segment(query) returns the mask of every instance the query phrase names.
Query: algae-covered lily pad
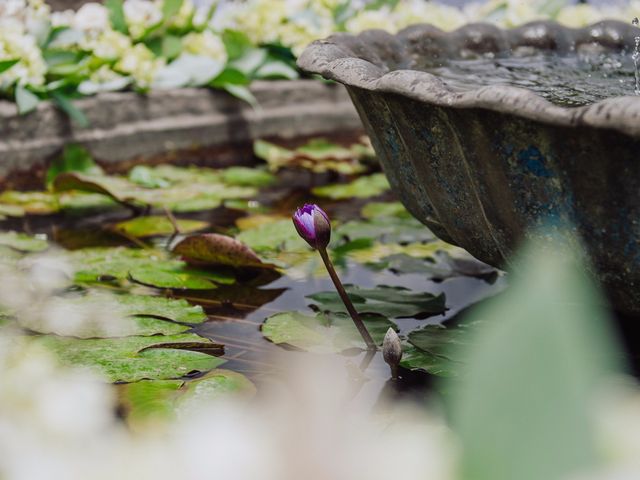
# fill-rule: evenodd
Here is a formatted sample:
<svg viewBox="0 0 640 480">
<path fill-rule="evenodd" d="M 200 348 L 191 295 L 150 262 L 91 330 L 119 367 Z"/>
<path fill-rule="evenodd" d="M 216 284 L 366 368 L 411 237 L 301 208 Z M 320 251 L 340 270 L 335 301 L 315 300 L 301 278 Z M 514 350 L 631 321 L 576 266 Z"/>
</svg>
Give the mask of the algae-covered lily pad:
<svg viewBox="0 0 640 480">
<path fill-rule="evenodd" d="M 222 346 L 194 334 L 180 334 L 168 336 L 137 336 L 118 338 L 80 339 L 67 337 L 47 336 L 34 337 L 33 341 L 52 351 L 63 364 L 92 368 L 110 381 L 134 382 L 143 379 L 166 379 L 177 378 L 196 372 L 205 372 L 211 370 L 224 363 L 223 359 L 204 352 L 222 353 Z"/>
<path fill-rule="evenodd" d="M 274 343 L 289 345 L 307 351 L 321 353 L 335 353 L 342 352 L 351 348 L 367 348 L 350 317 L 342 313 L 319 313 L 313 316 L 297 312 L 282 312 L 271 316 L 266 319 L 262 326 L 263 335 Z M 376 343 L 381 344 L 385 334 L 390 327 L 396 329 L 396 325 L 388 319 L 379 314 L 362 314 L 361 316 Z"/>
<path fill-rule="evenodd" d="M 264 263 L 253 250 L 243 243 L 231 237 L 223 235 L 210 233 L 190 236 L 184 239 L 174 247 L 173 252 L 181 256 L 186 262 L 196 265 L 224 265 L 238 268 L 249 267 L 270 267 L 270 265 Z"/>
<path fill-rule="evenodd" d="M 421 318 L 443 313 L 446 309 L 444 294 L 434 295 L 430 293 L 415 293 L 403 287 L 379 286 L 369 289 L 360 288 L 353 285 L 346 285 L 345 288 L 357 311 L 363 313 L 376 313 L 390 317 L 400 318 L 404 317 Z M 324 311 L 335 312 L 346 312 L 346 308 L 337 293 L 333 291 L 326 291 L 307 296 L 317 304 L 314 308 Z"/>
<path fill-rule="evenodd" d="M 221 398 L 236 397 L 250 397 L 254 395 L 256 390 L 254 384 L 242 374 L 228 370 L 220 369 L 215 369 L 202 377 L 188 380 L 142 380 L 134 383 L 124 384 L 119 387 L 119 397 L 126 413 L 127 422 L 134 428 L 143 427 L 150 423 L 174 419 L 178 415 L 190 412 Z"/>
<path fill-rule="evenodd" d="M 382 173 L 378 173 L 367 176 L 360 177 L 348 184 L 337 184 L 315 187 L 311 192 L 318 196 L 334 199 L 367 198 L 379 195 L 390 189 L 390 186 L 384 174 Z"/>
<path fill-rule="evenodd" d="M 156 236 L 172 235 L 175 230 L 174 223 L 166 216 L 142 216 L 133 219 L 117 223 L 112 227 L 115 232 L 123 233 L 128 236 L 142 238 Z M 180 232 L 184 234 L 194 232 L 206 228 L 209 224 L 203 221 L 184 219 L 176 219 L 176 224 Z"/>
<path fill-rule="evenodd" d="M 50 315 L 43 320 L 39 317 L 17 317 L 17 321 L 22 327 L 38 333 L 51 334 L 81 338 L 104 338 L 132 336 L 171 335 L 185 332 L 191 328 L 191 324 L 202 323 L 207 317 L 201 307 L 191 305 L 186 301 L 148 295 L 121 294 L 113 295 L 98 291 L 91 291 L 86 294 L 52 298 L 47 302 L 46 307 Z"/>
<path fill-rule="evenodd" d="M 75 281 L 79 283 L 124 280 L 128 278 L 130 270 L 168 260 L 168 254 L 160 250 L 150 249 L 139 249 L 119 247 L 98 247 L 81 249 L 70 252 L 69 256 L 76 270 Z"/>
<path fill-rule="evenodd" d="M 236 238 L 258 252 L 279 251 L 308 251 L 308 246 L 298 235 L 290 219 L 278 219 L 272 218 L 267 221 L 258 223 L 254 226 L 245 229 L 238 234 Z"/>
<path fill-rule="evenodd" d="M 45 250 L 50 246 L 45 238 L 34 237 L 26 234 L 10 231 L 8 232 L 0 232 L 0 245 L 14 249 L 23 252 L 40 252 Z"/>
</svg>

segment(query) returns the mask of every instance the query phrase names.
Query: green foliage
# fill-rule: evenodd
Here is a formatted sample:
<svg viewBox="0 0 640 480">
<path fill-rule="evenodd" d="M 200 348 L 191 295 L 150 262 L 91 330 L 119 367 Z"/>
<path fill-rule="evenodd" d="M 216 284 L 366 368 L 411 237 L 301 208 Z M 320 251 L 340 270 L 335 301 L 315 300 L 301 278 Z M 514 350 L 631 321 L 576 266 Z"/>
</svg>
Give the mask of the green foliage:
<svg viewBox="0 0 640 480">
<path fill-rule="evenodd" d="M 125 18 L 122 0 L 106 0 L 105 5 L 109 12 L 109 17 L 111 25 L 114 30 L 127 35 L 128 33 L 128 29 Z"/>
<path fill-rule="evenodd" d="M 0 63 L 0 73 L 2 73 L 8 70 L 15 65 L 21 60 L 19 59 L 9 59 L 7 60 L 1 60 Z"/>
<path fill-rule="evenodd" d="M 133 268 L 129 271 L 129 276 L 133 281 L 144 285 L 165 289 L 188 290 L 209 290 L 217 288 L 216 282 L 226 284 L 234 283 L 235 277 L 228 272 L 201 270 L 186 267 L 183 262 L 165 262 L 145 265 Z"/>
<path fill-rule="evenodd" d="M 450 401 L 453 426 L 463 446 L 462 478 L 478 480 L 550 480 L 563 479 L 577 472 L 587 471 L 595 465 L 596 447 L 590 424 L 591 406 L 608 375 L 617 369 L 617 358 L 611 332 L 606 324 L 602 300 L 589 281 L 573 252 L 554 244 L 548 248 L 529 250 L 520 264 L 521 275 L 516 278 L 508 294 L 475 312 L 472 318 L 483 322 L 482 328 L 475 329 L 462 351 L 467 360 L 463 377 L 446 385 L 453 394 Z M 455 345 L 451 354 L 457 356 Z"/>
<path fill-rule="evenodd" d="M 64 147 L 62 155 L 54 159 L 47 170 L 45 178 L 47 187 L 50 187 L 57 176 L 62 173 L 74 172 L 89 175 L 99 175 L 103 173 L 102 169 L 95 163 L 90 153 L 82 146 L 73 144 L 69 144 Z"/>
</svg>

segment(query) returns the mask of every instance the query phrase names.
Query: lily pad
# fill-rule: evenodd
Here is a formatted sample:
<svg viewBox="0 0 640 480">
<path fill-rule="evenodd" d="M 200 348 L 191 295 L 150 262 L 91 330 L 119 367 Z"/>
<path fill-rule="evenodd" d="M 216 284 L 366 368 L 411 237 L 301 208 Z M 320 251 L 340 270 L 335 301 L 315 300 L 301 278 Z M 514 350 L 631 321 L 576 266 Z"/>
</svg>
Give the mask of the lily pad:
<svg viewBox="0 0 640 480">
<path fill-rule="evenodd" d="M 246 167 L 230 167 L 222 171 L 222 180 L 229 185 L 259 187 L 265 187 L 271 185 L 276 181 L 276 177 L 271 173 L 257 167 L 252 168 Z"/>
<path fill-rule="evenodd" d="M 401 365 L 405 368 L 412 370 L 420 370 L 434 375 L 451 377 L 459 375 L 467 360 L 464 352 L 469 349 L 463 348 L 468 345 L 472 338 L 474 329 L 480 328 L 481 322 L 464 322 L 449 326 L 430 325 L 410 333 L 408 337 L 409 345 L 405 345 Z"/>
<path fill-rule="evenodd" d="M 226 361 L 203 352 L 222 353 L 222 346 L 194 334 L 180 334 L 168 336 L 136 336 L 119 338 L 93 339 L 80 339 L 67 337 L 47 336 L 34 337 L 33 341 L 54 353 L 63 364 L 94 369 L 108 380 L 114 382 L 132 382 L 144 379 L 165 379 L 178 378 L 194 372 L 204 372 L 214 369 Z"/>
<path fill-rule="evenodd" d="M 200 378 L 189 380 L 143 380 L 133 383 L 126 384 L 119 387 L 119 397 L 125 411 L 128 424 L 134 428 L 141 428 L 153 423 L 175 419 L 179 415 L 193 411 L 221 398 L 236 397 L 249 397 L 254 395 L 256 390 L 254 384 L 242 374 L 224 369 L 216 369 Z"/>
<path fill-rule="evenodd" d="M 228 273 L 200 270 L 189 268 L 182 262 L 173 261 L 156 264 L 151 264 L 135 268 L 129 271 L 129 276 L 133 281 L 145 285 L 165 289 L 192 290 L 208 290 L 218 288 L 215 282 L 228 284 L 235 282 L 235 277 Z"/>
<path fill-rule="evenodd" d="M 367 176 L 360 177 L 348 184 L 335 184 L 312 188 L 312 193 L 320 197 L 325 197 L 337 200 L 355 198 L 370 198 L 381 194 L 390 189 L 390 186 L 384 173 L 377 173 Z"/>
<path fill-rule="evenodd" d="M 379 286 L 372 289 L 365 289 L 352 285 L 345 285 L 346 290 L 356 309 L 360 313 L 375 313 L 394 318 L 423 318 L 442 313 L 446 310 L 444 294 L 434 295 L 430 293 L 415 293 L 403 287 Z M 307 296 L 318 304 L 313 307 L 321 311 L 338 312 L 346 312 L 346 309 L 337 292 L 327 291 Z"/>
<path fill-rule="evenodd" d="M 339 226 L 336 230 L 336 236 L 346 237 L 350 240 L 355 240 L 363 238 L 370 238 L 383 243 L 398 243 L 402 244 L 415 243 L 423 243 L 432 241 L 436 239 L 435 235 L 425 226 L 415 219 L 411 217 L 400 218 L 396 217 L 383 217 L 364 221 L 358 220 L 353 220 Z"/>
<path fill-rule="evenodd" d="M 254 154 L 267 162 L 271 170 L 276 171 L 282 168 L 303 168 L 318 173 L 333 171 L 347 175 L 361 172 L 365 170 L 362 160 L 373 156 L 373 151 L 369 145 L 356 143 L 349 147 L 341 146 L 321 138 L 311 140 L 306 144 L 296 149 L 291 150 L 263 140 L 257 140 L 254 144 Z"/>
<path fill-rule="evenodd" d="M 177 244 L 172 251 L 176 254 L 181 255 L 184 260 L 191 264 L 198 265 L 224 265 L 237 268 L 252 267 L 269 267 L 257 255 L 253 250 L 240 241 L 228 236 L 217 234 L 208 233 L 197 235 L 189 236 Z"/>
<path fill-rule="evenodd" d="M 0 232 L 0 245 L 8 247 L 23 252 L 41 252 L 50 247 L 46 239 L 32 236 L 26 234 L 10 231 L 8 232 Z"/>
<path fill-rule="evenodd" d="M 186 332 L 192 325 L 178 322 L 201 323 L 207 318 L 201 307 L 191 305 L 185 301 L 147 295 L 134 295 L 128 294 L 114 295 L 93 291 L 84 295 L 53 297 L 47 302 L 46 307 L 51 314 L 43 321 L 38 317 L 25 316 L 15 319 L 21 326 L 37 333 L 52 334 L 82 338 L 106 338 L 131 336 L 171 335 Z M 106 310 L 110 315 L 103 315 Z"/>
<path fill-rule="evenodd" d="M 274 343 L 289 345 L 307 351 L 321 353 L 338 353 L 353 348 L 367 348 L 355 326 L 351 317 L 342 313 L 318 314 L 311 316 L 296 312 L 283 312 L 268 317 L 262 325 L 262 332 L 264 336 Z M 376 343 L 381 344 L 388 328 L 398 329 L 395 324 L 381 315 L 375 314 L 362 314 L 361 316 Z"/>
<path fill-rule="evenodd" d="M 72 263 L 76 269 L 75 281 L 81 283 L 121 281 L 128 278 L 130 270 L 168 260 L 168 255 L 161 250 L 149 249 L 139 249 L 119 247 L 111 248 L 100 247 L 80 249 L 69 253 Z"/>
<path fill-rule="evenodd" d="M 174 234 L 174 224 L 165 216 L 144 216 L 117 223 L 113 227 L 114 231 L 123 233 L 128 236 L 140 238 L 169 235 Z M 181 233 L 189 233 L 204 229 L 210 225 L 207 222 L 195 220 L 181 219 L 176 219 L 176 223 Z"/>
</svg>

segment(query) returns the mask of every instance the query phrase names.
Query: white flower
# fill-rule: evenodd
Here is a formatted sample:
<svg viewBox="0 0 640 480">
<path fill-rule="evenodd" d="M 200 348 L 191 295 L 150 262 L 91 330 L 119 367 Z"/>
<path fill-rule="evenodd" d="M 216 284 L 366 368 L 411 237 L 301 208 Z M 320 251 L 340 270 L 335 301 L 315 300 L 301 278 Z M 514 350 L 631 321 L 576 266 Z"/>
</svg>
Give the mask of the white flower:
<svg viewBox="0 0 640 480">
<path fill-rule="evenodd" d="M 158 4 L 149 0 L 126 0 L 124 4 L 124 9 L 125 19 L 131 35 L 134 39 L 140 38 L 149 28 L 158 24 L 162 19 L 162 12 Z"/>
<path fill-rule="evenodd" d="M 135 80 L 137 86 L 144 89 L 150 87 L 158 69 L 164 65 L 164 61 L 155 57 L 153 53 L 144 44 L 138 44 L 126 50 L 115 66 L 115 70 L 125 74 L 131 75 Z"/>
<path fill-rule="evenodd" d="M 346 22 L 346 30 L 353 33 L 359 33 L 365 30 L 372 29 L 380 29 L 395 33 L 398 29 L 396 25 L 390 8 L 386 6 L 376 10 L 363 10 Z"/>
<path fill-rule="evenodd" d="M 227 54 L 225 46 L 220 37 L 212 32 L 207 30 L 201 33 L 190 33 L 182 39 L 183 50 L 188 53 L 195 55 L 205 56 L 226 63 L 227 59 Z"/>
<path fill-rule="evenodd" d="M 83 5 L 75 14 L 72 24 L 73 28 L 84 31 L 103 31 L 110 28 L 109 16 L 108 11 L 103 5 L 92 2 Z"/>
<path fill-rule="evenodd" d="M 115 60 L 120 58 L 132 48 L 132 43 L 129 37 L 119 32 L 112 30 L 107 30 L 96 37 L 92 36 L 86 37 L 82 45 L 83 50 L 91 51 L 96 57 L 105 60 Z"/>
</svg>

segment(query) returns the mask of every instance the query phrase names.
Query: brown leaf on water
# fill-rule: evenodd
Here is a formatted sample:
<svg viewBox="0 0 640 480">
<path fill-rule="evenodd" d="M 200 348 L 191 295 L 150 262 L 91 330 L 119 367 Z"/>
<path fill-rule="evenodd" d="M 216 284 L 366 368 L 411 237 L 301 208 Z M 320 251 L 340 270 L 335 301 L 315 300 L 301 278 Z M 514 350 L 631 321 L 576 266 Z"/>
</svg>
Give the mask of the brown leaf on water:
<svg viewBox="0 0 640 480">
<path fill-rule="evenodd" d="M 186 262 L 191 264 L 200 266 L 217 265 L 224 265 L 239 268 L 273 268 L 273 266 L 263 262 L 253 250 L 243 243 L 231 237 L 223 235 L 210 233 L 188 236 L 176 245 L 172 251 L 176 254 L 181 255 Z"/>
</svg>

